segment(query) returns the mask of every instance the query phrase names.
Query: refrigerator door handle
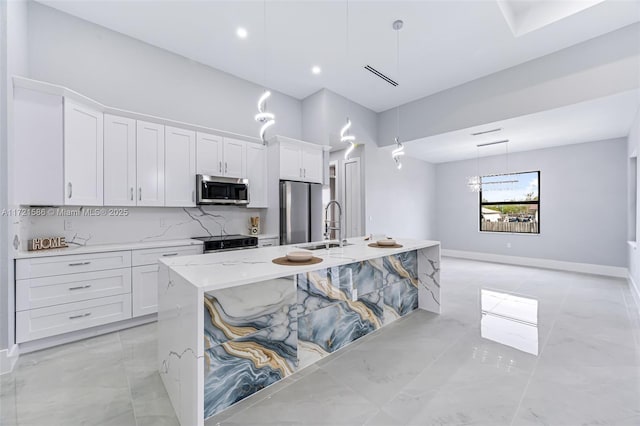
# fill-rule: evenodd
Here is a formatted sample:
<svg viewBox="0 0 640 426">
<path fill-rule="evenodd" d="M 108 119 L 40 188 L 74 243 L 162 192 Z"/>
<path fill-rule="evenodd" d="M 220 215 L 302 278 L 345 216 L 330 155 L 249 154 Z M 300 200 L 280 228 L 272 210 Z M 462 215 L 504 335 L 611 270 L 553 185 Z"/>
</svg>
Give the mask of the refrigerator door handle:
<svg viewBox="0 0 640 426">
<path fill-rule="evenodd" d="M 290 199 L 291 194 L 290 192 L 290 188 L 286 182 L 280 182 L 280 240 L 285 244 L 289 244 L 291 236 L 291 229 L 290 216 L 288 213 L 288 205 L 289 207 L 291 202 Z"/>
</svg>

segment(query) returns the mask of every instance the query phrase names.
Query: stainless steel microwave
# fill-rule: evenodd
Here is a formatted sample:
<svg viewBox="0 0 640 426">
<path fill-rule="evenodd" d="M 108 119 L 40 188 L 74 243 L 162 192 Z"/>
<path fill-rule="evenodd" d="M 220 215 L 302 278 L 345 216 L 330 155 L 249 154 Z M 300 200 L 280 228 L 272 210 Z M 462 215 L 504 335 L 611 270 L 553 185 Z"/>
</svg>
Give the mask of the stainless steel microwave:
<svg viewBox="0 0 640 426">
<path fill-rule="evenodd" d="M 197 199 L 197 204 L 202 205 L 221 204 L 244 205 L 249 204 L 249 184 L 248 179 L 217 177 L 197 174 L 196 177 Z"/>
</svg>

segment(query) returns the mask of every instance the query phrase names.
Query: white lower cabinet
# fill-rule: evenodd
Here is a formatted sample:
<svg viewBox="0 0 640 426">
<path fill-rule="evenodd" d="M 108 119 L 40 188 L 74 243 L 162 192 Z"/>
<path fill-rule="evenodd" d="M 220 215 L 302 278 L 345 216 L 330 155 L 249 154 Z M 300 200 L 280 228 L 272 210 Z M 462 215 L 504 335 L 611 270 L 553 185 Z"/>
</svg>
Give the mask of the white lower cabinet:
<svg viewBox="0 0 640 426">
<path fill-rule="evenodd" d="M 141 316 L 157 312 L 158 296 L 157 273 L 158 275 L 158 260 L 161 258 L 190 255 L 202 254 L 203 247 L 199 245 L 197 246 L 184 246 L 134 250 L 132 256 L 133 263 L 132 272 L 132 313 L 133 317 Z"/>
<path fill-rule="evenodd" d="M 27 310 L 16 313 L 16 341 L 19 343 L 79 330 L 131 318 L 131 298 L 128 293 L 115 296 L 105 297 L 78 302 L 56 305 L 43 308 Z"/>
<path fill-rule="evenodd" d="M 105 252 L 86 254 L 36 257 L 16 260 L 16 343 L 23 343 L 142 316 L 157 312 L 157 290 L 158 258 L 202 254 L 203 246 L 198 244 Z"/>
<path fill-rule="evenodd" d="M 135 290 L 132 294 L 132 316 L 135 317 L 150 314 L 157 312 L 158 298 L 157 277 L 158 279 L 158 265 L 137 266 L 132 268 L 132 280 L 135 284 Z"/>
<path fill-rule="evenodd" d="M 262 247 L 277 246 L 279 245 L 279 238 L 277 237 L 262 238 L 258 237 L 258 247 Z"/>
<path fill-rule="evenodd" d="M 20 311 L 97 298 L 131 293 L 131 269 L 127 268 L 63 275 L 18 280 L 16 291 L 16 310 Z"/>
</svg>

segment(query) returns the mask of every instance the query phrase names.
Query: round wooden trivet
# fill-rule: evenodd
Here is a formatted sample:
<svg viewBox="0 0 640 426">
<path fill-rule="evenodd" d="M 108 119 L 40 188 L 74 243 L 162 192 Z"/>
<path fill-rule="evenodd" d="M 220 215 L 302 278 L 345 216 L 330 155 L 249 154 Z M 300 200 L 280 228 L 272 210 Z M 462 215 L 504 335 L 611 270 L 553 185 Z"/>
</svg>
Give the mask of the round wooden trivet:
<svg viewBox="0 0 640 426">
<path fill-rule="evenodd" d="M 390 245 L 382 246 L 384 245 L 379 245 L 376 243 L 372 243 L 368 244 L 369 247 L 380 248 L 401 248 L 404 246 L 399 244 Z"/>
<path fill-rule="evenodd" d="M 310 260 L 302 262 L 296 262 L 288 260 L 286 256 L 285 257 L 281 257 L 273 259 L 272 262 L 279 265 L 294 266 L 300 266 L 311 265 L 320 263 L 324 260 L 323 259 L 318 257 L 312 257 Z"/>
</svg>

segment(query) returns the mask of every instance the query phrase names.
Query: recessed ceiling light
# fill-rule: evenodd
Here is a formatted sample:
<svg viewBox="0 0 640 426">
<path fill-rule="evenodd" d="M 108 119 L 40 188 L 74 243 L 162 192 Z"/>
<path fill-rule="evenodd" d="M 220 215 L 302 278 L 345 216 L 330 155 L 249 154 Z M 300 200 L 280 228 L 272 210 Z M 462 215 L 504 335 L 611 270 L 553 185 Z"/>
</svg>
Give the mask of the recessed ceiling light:
<svg viewBox="0 0 640 426">
<path fill-rule="evenodd" d="M 313 66 L 311 70 L 313 74 L 317 75 L 321 73 L 321 68 L 318 66 Z"/>
<path fill-rule="evenodd" d="M 242 27 L 238 27 L 236 31 L 237 36 L 241 39 L 243 39 L 247 38 L 248 34 L 247 30 L 246 29 Z"/>
</svg>

